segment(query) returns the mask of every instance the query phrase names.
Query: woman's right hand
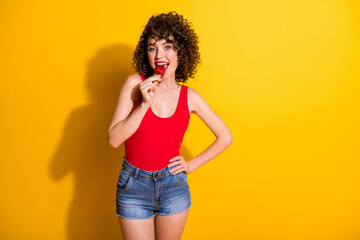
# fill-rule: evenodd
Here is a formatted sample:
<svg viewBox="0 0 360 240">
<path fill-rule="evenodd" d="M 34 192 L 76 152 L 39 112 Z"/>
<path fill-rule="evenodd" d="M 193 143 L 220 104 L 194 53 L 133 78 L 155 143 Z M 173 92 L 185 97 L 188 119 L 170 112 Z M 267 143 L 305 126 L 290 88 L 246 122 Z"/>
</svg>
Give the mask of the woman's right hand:
<svg viewBox="0 0 360 240">
<path fill-rule="evenodd" d="M 150 105 L 148 106 L 151 106 L 155 95 L 155 89 L 156 85 L 162 81 L 161 76 L 162 75 L 155 75 L 146 79 L 140 83 L 140 87 L 139 88 L 142 95 L 143 101 L 145 103 Z"/>
</svg>

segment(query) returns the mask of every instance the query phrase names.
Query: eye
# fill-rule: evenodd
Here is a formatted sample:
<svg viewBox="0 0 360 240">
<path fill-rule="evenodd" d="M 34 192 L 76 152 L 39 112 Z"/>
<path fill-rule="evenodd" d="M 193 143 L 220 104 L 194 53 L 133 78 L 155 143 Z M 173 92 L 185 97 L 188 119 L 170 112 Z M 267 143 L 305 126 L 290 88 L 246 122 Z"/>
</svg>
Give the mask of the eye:
<svg viewBox="0 0 360 240">
<path fill-rule="evenodd" d="M 172 48 L 171 45 L 166 45 L 165 48 L 165 50 L 168 50 Z"/>
<path fill-rule="evenodd" d="M 153 47 L 149 48 L 149 52 L 155 51 L 155 48 L 151 48 Z"/>
</svg>

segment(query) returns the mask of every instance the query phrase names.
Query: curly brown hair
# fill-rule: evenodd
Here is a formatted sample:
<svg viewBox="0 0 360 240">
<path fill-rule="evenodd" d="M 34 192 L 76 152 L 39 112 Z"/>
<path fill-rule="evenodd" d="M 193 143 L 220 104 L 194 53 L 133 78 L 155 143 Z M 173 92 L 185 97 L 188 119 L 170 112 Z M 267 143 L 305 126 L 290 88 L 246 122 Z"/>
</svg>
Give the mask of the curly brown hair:
<svg viewBox="0 0 360 240">
<path fill-rule="evenodd" d="M 149 20 L 142 34 L 134 52 L 133 61 L 132 65 L 135 70 L 147 78 L 153 75 L 154 71 L 149 63 L 147 52 L 147 41 L 149 37 L 160 39 L 164 39 L 168 42 L 172 43 L 178 55 L 178 66 L 175 73 L 175 78 L 177 82 L 185 83 L 189 78 L 193 78 L 197 71 L 197 67 L 201 62 L 198 44 L 199 42 L 198 37 L 192 27 L 192 23 L 183 18 L 183 16 L 173 11 L 167 14 L 163 13 L 156 16 L 153 15 Z"/>
</svg>

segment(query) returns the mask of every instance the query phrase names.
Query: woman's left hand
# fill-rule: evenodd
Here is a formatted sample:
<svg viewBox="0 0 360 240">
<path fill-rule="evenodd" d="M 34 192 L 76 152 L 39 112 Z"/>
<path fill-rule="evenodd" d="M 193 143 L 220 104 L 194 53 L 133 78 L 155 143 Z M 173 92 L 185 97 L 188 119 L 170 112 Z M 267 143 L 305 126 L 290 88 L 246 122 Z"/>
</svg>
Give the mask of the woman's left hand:
<svg viewBox="0 0 360 240">
<path fill-rule="evenodd" d="M 167 167 L 178 166 L 170 170 L 171 173 L 176 174 L 177 174 L 184 171 L 187 174 L 191 173 L 193 170 L 192 171 L 191 166 L 189 162 L 190 161 L 185 161 L 183 157 L 181 156 L 177 156 L 169 160 L 170 164 L 167 165 Z"/>
</svg>

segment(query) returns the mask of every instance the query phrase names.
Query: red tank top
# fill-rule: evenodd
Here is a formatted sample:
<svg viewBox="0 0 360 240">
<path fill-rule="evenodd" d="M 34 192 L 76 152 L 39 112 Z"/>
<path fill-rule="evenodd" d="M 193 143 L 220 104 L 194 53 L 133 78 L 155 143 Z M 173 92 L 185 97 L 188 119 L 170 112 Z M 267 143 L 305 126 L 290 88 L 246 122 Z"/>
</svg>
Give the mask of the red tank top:
<svg viewBox="0 0 360 240">
<path fill-rule="evenodd" d="M 181 88 L 177 106 L 175 112 L 171 117 L 165 118 L 159 117 L 149 108 L 143 118 L 136 132 L 129 138 L 125 142 L 125 155 L 130 164 L 138 168 L 148 171 L 156 171 L 165 168 L 170 163 L 169 160 L 174 157 L 179 155 L 179 152 L 183 138 L 189 123 L 190 115 L 187 100 L 187 86 L 182 85 Z M 136 104 L 132 108 L 131 112 L 142 102 L 142 96 L 140 91 Z M 143 81 L 145 78 L 144 76 L 140 75 Z"/>
</svg>

